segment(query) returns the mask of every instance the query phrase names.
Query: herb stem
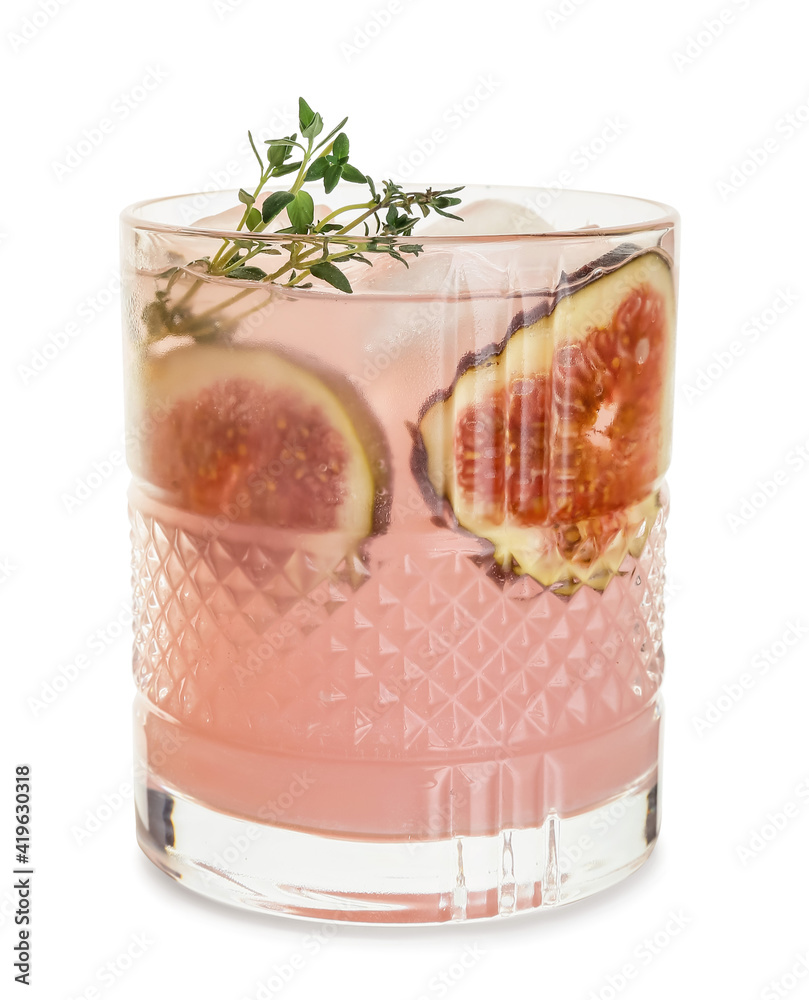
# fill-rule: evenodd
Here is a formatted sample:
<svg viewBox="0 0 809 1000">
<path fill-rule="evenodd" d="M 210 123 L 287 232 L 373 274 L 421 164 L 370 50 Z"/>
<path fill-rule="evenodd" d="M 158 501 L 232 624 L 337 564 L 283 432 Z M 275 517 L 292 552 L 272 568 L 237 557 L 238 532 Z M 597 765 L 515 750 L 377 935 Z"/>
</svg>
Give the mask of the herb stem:
<svg viewBox="0 0 809 1000">
<path fill-rule="evenodd" d="M 308 141 L 308 147 L 302 158 L 301 166 L 294 182 L 290 190 L 292 194 L 297 194 L 302 187 L 305 181 L 305 177 L 307 172 L 312 152 L 313 140 L 311 137 Z"/>
<path fill-rule="evenodd" d="M 323 226 L 327 224 L 333 219 L 342 214 L 349 211 L 353 211 L 363 209 L 370 209 L 371 203 L 366 202 L 344 206 L 333 211 L 318 223 L 314 230 L 316 232 L 320 232 Z M 357 223 L 352 223 L 352 226 Z"/>
<path fill-rule="evenodd" d="M 259 242 L 258 246 L 248 251 L 245 256 L 237 260 L 233 260 L 234 254 L 230 255 L 220 266 L 217 271 L 217 274 L 227 275 L 236 268 L 242 266 L 248 261 L 263 251 L 263 246 Z"/>
<path fill-rule="evenodd" d="M 197 278 L 174 305 L 176 309 L 180 309 L 196 292 L 199 287 L 203 284 L 202 279 Z"/>
<path fill-rule="evenodd" d="M 365 254 L 385 254 L 405 263 L 405 255 L 419 255 L 422 246 L 398 240 L 410 236 L 418 220 L 431 212 L 458 219 L 448 210 L 461 202 L 455 195 L 459 189 L 407 191 L 390 179 L 378 185 L 350 160 L 350 141 L 343 130 L 347 117 L 325 134 L 322 117 L 299 98 L 299 133 L 265 141 L 268 148 L 263 157 L 249 131 L 248 140 L 259 165 L 259 179 L 253 190 L 239 189 L 239 199 L 244 208 L 233 233 L 225 237 L 211 257 L 167 270 L 152 302 L 144 308 L 144 317 L 151 339 L 174 335 L 188 335 L 199 338 L 224 335 L 238 320 L 264 306 L 264 301 L 235 317 L 222 315 L 251 294 L 254 289 L 246 286 L 216 305 L 205 307 L 196 315 L 189 305 L 207 277 L 240 279 L 293 287 L 302 286 L 310 275 L 343 292 L 351 292 L 351 284 L 341 268 L 352 260 L 370 264 Z M 341 181 L 366 187 L 368 200 L 342 205 L 315 222 L 313 197 L 303 186 L 320 180 L 328 197 Z M 257 204 L 270 179 L 289 176 L 294 176 L 291 186 L 270 193 L 271 203 Z M 273 273 L 265 273 L 265 267 L 244 265 L 262 255 L 282 255 Z M 186 289 L 174 284 L 184 274 L 194 277 Z M 289 223 L 282 227 L 277 217 L 285 210 Z M 265 240 L 258 235 L 269 229 L 273 240 Z M 208 270 L 200 276 L 199 267 L 205 265 Z M 366 235 L 354 234 L 359 226 Z"/>
<path fill-rule="evenodd" d="M 252 288 L 248 288 L 242 290 L 223 302 L 217 304 L 198 314 L 198 318 L 205 318 L 216 313 L 224 310 L 248 295 L 252 294 L 256 290 Z"/>
<path fill-rule="evenodd" d="M 334 235 L 337 236 L 345 234 L 349 232 L 372 215 L 386 205 L 384 201 L 369 208 L 359 216 L 349 223 L 337 231 Z"/>
</svg>

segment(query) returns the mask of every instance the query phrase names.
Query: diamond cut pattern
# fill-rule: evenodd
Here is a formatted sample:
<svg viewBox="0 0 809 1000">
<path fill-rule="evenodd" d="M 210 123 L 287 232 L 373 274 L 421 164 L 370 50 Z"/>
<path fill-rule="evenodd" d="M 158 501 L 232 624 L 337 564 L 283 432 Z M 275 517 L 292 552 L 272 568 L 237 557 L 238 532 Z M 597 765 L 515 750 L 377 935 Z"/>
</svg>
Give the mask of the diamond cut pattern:
<svg viewBox="0 0 809 1000">
<path fill-rule="evenodd" d="M 309 546 L 272 545 L 259 531 L 250 542 L 222 535 L 213 541 L 135 509 L 131 510 L 135 620 L 134 674 L 142 691 L 168 714 L 225 739 L 291 751 L 377 756 L 412 755 L 455 749 L 469 753 L 564 742 L 611 727 L 637 714 L 653 697 L 661 680 L 665 518 L 664 504 L 640 558 L 625 560 L 624 572 L 600 594 L 585 587 L 563 599 L 527 578 L 495 581 L 474 560 L 480 553 L 474 542 L 458 536 L 455 547 L 436 548 L 433 532 L 407 538 L 408 554 L 401 556 L 402 540 L 392 533 L 373 540 L 367 565 L 339 558 L 339 548 L 326 553 L 315 536 Z"/>
</svg>

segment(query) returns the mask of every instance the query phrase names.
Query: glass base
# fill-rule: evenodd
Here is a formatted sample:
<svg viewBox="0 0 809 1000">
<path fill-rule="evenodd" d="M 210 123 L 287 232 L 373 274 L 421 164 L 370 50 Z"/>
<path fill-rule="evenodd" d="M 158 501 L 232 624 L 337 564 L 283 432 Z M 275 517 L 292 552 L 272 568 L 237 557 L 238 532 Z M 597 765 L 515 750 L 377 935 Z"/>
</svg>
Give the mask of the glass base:
<svg viewBox="0 0 809 1000">
<path fill-rule="evenodd" d="M 250 821 L 215 811 L 170 790 L 143 784 L 135 791 L 139 845 L 154 864 L 186 886 L 206 896 L 245 908 L 316 919 L 389 924 L 430 923 L 497 917 L 562 905 L 610 887 L 640 867 L 651 853 L 658 834 L 657 769 L 620 795 L 588 811 L 563 817 L 551 812 L 540 827 L 502 830 L 491 836 L 459 836 L 437 840 L 345 839 Z"/>
</svg>

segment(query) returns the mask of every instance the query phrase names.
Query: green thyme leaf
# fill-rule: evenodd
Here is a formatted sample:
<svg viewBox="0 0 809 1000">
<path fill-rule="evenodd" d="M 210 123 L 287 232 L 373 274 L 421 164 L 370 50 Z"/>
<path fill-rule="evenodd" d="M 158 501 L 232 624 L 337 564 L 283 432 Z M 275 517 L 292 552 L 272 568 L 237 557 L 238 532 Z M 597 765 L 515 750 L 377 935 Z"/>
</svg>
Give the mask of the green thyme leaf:
<svg viewBox="0 0 809 1000">
<path fill-rule="evenodd" d="M 345 132 L 341 132 L 334 141 L 332 150 L 335 158 L 347 160 L 349 155 L 349 141 Z"/>
<path fill-rule="evenodd" d="M 305 147 L 296 141 L 296 135 L 292 135 L 279 140 L 266 140 L 268 147 L 268 161 L 271 167 L 275 168 L 274 173 L 277 175 L 278 168 L 280 168 L 290 156 L 293 148 L 299 148 L 305 151 Z"/>
<path fill-rule="evenodd" d="M 341 131 L 348 121 L 346 116 L 335 128 L 330 131 L 327 135 L 318 145 L 318 149 L 326 145 Z"/>
<path fill-rule="evenodd" d="M 351 293 L 352 289 L 348 280 L 342 271 L 333 263 L 327 261 L 311 265 L 309 269 L 311 274 L 329 284 L 339 290 L 347 293 Z"/>
<path fill-rule="evenodd" d="M 310 194 L 304 190 L 299 190 L 287 207 L 287 212 L 292 227 L 297 231 L 302 233 L 306 233 L 314 218 L 314 203 Z"/>
<path fill-rule="evenodd" d="M 240 266 L 228 272 L 229 277 L 245 280 L 259 281 L 266 277 L 267 273 L 257 266 Z"/>
<path fill-rule="evenodd" d="M 295 197 L 290 191 L 278 191 L 271 194 L 264 200 L 261 211 L 263 223 L 266 225 L 277 217 L 283 209 L 293 201 Z"/>
<path fill-rule="evenodd" d="M 264 167 L 262 158 L 256 146 L 251 132 L 248 130 L 248 135 L 249 143 L 255 156 L 258 161 L 260 170 L 263 171 Z"/>
<path fill-rule="evenodd" d="M 315 114 L 303 97 L 299 97 L 299 121 L 301 132 L 314 121 Z"/>
<path fill-rule="evenodd" d="M 342 168 L 340 164 L 331 163 L 327 168 L 325 172 L 324 183 L 324 188 L 326 193 L 330 193 L 338 185 L 342 172 Z"/>
<path fill-rule="evenodd" d="M 305 182 L 315 181 L 323 178 L 329 165 L 329 160 L 325 155 L 313 161 L 306 174 L 305 178 Z"/>
<path fill-rule="evenodd" d="M 364 184 L 368 183 L 368 178 L 364 175 L 357 168 L 350 164 L 346 163 L 342 165 L 342 178 L 347 181 L 354 183 Z"/>
<path fill-rule="evenodd" d="M 289 163 L 276 168 L 273 172 L 273 176 L 278 177 L 286 175 L 290 173 L 298 171 L 302 165 L 302 161 L 298 161 L 296 162 Z"/>
<path fill-rule="evenodd" d="M 443 211 L 442 209 L 432 205 L 434 211 L 441 216 L 463 222 L 463 220 L 461 217 L 448 212 Z"/>
<path fill-rule="evenodd" d="M 323 122 L 319 113 L 315 113 L 314 119 L 312 121 L 306 128 L 302 129 L 302 135 L 306 138 L 312 140 L 323 131 Z"/>
</svg>

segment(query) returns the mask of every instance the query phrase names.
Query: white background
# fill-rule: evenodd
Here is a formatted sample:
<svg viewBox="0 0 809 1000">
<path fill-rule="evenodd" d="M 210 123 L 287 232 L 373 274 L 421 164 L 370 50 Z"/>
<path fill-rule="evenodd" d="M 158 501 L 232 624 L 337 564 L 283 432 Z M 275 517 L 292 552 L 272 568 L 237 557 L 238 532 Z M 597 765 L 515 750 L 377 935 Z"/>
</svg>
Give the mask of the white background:
<svg viewBox="0 0 809 1000">
<path fill-rule="evenodd" d="M 790 971 L 809 946 L 807 747 L 807 504 L 809 500 L 807 389 L 809 291 L 806 248 L 809 117 L 805 6 L 797 0 L 678 0 L 544 0 L 477 5 L 453 0 L 349 0 L 284 4 L 247 0 L 5 0 L 0 16 L 2 349 L 3 467 L 0 603 L 5 641 L 0 791 L 0 992 L 53 1000 L 96 995 L 107 1000 L 169 996 L 245 1000 L 299 951 L 306 961 L 283 990 L 284 997 L 420 998 L 441 996 L 433 980 L 473 945 L 480 956 L 450 990 L 453 999 L 495 997 L 809 997 L 809 982 Z M 343 927 L 314 955 L 311 937 L 321 926 L 237 912 L 190 895 L 152 868 L 135 846 L 129 778 L 131 678 L 127 608 L 129 567 L 122 443 L 119 307 L 116 284 L 118 210 L 135 199 L 253 181 L 252 161 L 238 150 L 248 127 L 286 129 L 299 91 L 332 122 L 349 113 L 354 160 L 374 175 L 396 174 L 458 101 L 474 107 L 417 170 L 421 178 L 525 184 L 554 183 L 568 170 L 576 187 L 641 195 L 669 202 L 682 214 L 682 269 L 670 534 L 663 831 L 650 863 L 618 888 L 560 911 L 491 924 L 405 930 Z M 13 764 L 30 762 L 34 777 L 33 988 L 13 984 L 11 903 Z M 70 511 L 64 501 L 98 464 L 115 469 L 91 497 Z M 27 372 L 35 356 L 72 322 L 75 336 L 37 374 Z M 44 710 L 35 701 L 81 654 L 86 665 Z M 664 929 L 675 912 L 685 926 L 647 962 L 642 942 Z M 113 126 L 79 163 L 68 154 L 105 119 Z M 126 957 L 135 935 L 147 938 L 143 955 Z M 788 648 L 779 641 L 791 624 L 801 641 Z M 482 78 L 491 82 L 486 100 L 472 98 Z M 627 962 L 637 975 L 622 983 Z"/>
</svg>

